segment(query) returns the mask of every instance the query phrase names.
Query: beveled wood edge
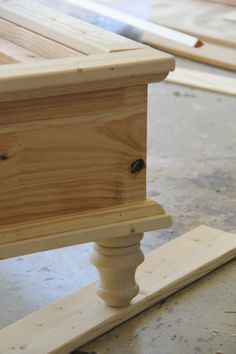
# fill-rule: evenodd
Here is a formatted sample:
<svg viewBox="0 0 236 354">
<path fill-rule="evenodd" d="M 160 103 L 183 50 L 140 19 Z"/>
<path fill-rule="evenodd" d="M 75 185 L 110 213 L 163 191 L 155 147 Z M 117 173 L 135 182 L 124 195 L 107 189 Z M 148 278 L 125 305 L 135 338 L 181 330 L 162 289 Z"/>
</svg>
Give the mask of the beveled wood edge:
<svg viewBox="0 0 236 354">
<path fill-rule="evenodd" d="M 171 224 L 171 218 L 159 204 L 153 201 L 146 200 L 134 203 L 92 211 L 91 212 L 62 216 L 45 220 L 24 223 L 0 228 L 0 259 L 4 259 L 21 255 L 79 244 L 83 243 L 92 242 L 137 234 L 145 232 L 169 227 Z"/>
<path fill-rule="evenodd" d="M 141 49 L 93 55 L 91 56 L 46 60 L 39 63 L 15 64 L 4 65 L 0 67 L 0 102 L 31 98 L 32 97 L 44 97 L 50 95 L 58 95 L 58 89 L 62 92 L 61 94 L 99 90 L 103 90 L 106 83 L 105 88 L 112 88 L 116 80 L 116 87 L 123 86 L 130 86 L 145 83 L 154 82 L 152 77 L 160 76 L 160 79 L 156 78 L 156 83 L 168 75 L 169 71 L 173 71 L 175 67 L 175 62 L 174 57 L 151 48 L 146 47 Z"/>
</svg>

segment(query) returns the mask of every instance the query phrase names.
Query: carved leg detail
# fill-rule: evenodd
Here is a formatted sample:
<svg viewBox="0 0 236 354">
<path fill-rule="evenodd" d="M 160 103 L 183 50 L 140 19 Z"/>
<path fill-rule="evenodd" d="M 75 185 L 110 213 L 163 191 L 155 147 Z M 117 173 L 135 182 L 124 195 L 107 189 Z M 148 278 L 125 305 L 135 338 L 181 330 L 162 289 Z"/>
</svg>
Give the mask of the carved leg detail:
<svg viewBox="0 0 236 354">
<path fill-rule="evenodd" d="M 105 301 L 106 305 L 113 307 L 121 307 L 128 306 L 132 298 L 138 294 L 139 288 L 135 280 L 135 273 L 137 268 L 144 260 L 144 256 L 140 248 L 140 241 L 144 234 L 134 235 L 134 236 L 118 238 L 117 239 L 102 241 L 95 244 L 93 253 L 91 257 L 91 261 L 98 269 L 100 277 L 97 289 L 97 295 Z"/>
</svg>

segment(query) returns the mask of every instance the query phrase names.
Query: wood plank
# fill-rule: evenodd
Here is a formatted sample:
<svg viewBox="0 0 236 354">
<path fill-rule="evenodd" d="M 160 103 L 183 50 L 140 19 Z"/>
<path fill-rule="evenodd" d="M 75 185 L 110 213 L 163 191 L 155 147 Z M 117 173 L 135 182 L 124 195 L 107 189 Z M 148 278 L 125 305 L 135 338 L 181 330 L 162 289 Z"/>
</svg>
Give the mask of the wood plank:
<svg viewBox="0 0 236 354">
<path fill-rule="evenodd" d="M 236 49 L 232 48 L 220 46 L 203 40 L 203 45 L 200 47 L 193 47 L 185 46 L 179 43 L 169 40 L 164 40 L 156 35 L 152 35 L 148 33 L 143 33 L 142 38 L 140 38 L 141 41 L 153 47 L 166 52 L 172 54 L 188 58 L 194 60 L 231 70 L 236 71 Z"/>
<path fill-rule="evenodd" d="M 131 164 L 138 159 L 146 159 L 147 85 L 140 86 L 103 91 L 51 98 L 12 103 L 0 105 L 1 128 L 0 133 L 0 191 L 1 198 L 0 209 L 0 225 L 10 225 L 15 223 L 55 216 L 62 216 L 67 214 L 128 203 L 146 199 L 146 168 L 136 174 L 132 174 L 130 168 Z"/>
<path fill-rule="evenodd" d="M 150 201 L 139 202 L 121 205 L 117 207 L 106 208 L 88 213 L 84 213 L 76 214 L 43 220 L 38 222 L 24 223 L 6 228 L 0 228 L 0 259 L 4 259 L 30 253 L 74 245 L 93 241 L 108 240 L 126 235 L 127 237 L 139 233 L 166 228 L 171 225 L 171 218 L 158 203 Z"/>
<path fill-rule="evenodd" d="M 162 0 L 153 0 L 150 5 L 149 12 L 149 20 L 155 23 L 170 27 L 170 28 L 181 31 L 196 36 L 202 40 L 212 42 L 217 44 L 236 48 L 236 38 L 235 33 L 236 29 L 234 24 L 225 22 L 224 17 L 231 14 L 234 11 L 232 7 L 221 4 L 212 3 L 200 0 L 182 0 L 168 1 L 165 7 Z"/>
<path fill-rule="evenodd" d="M 67 89 L 76 92 L 104 89 L 104 83 L 106 80 L 108 85 L 110 81 L 113 86 L 115 80 L 117 86 L 122 79 L 122 84 L 129 85 L 136 84 L 138 78 L 140 82 L 147 83 L 147 78 L 151 81 L 160 75 L 160 79 L 155 79 L 158 81 L 168 74 L 169 71 L 174 69 L 175 63 L 174 58 L 168 54 L 157 51 L 150 48 L 117 52 L 108 54 L 99 54 L 91 56 L 86 56 L 78 58 L 54 59 L 35 64 L 21 64 L 17 67 L 10 65 L 0 69 L 0 101 L 9 101 L 18 99 L 26 96 L 37 95 L 41 97 L 55 94 L 53 90 L 57 93 L 62 88 L 63 93 L 66 93 L 67 86 L 72 86 Z"/>
<path fill-rule="evenodd" d="M 16 62 L 14 63 L 20 62 L 24 63 L 35 62 L 40 62 L 45 59 L 32 51 L 19 46 L 5 39 L 0 37 L 0 48 L 1 52 L 10 58 L 12 58 L 12 62 Z"/>
<path fill-rule="evenodd" d="M 132 26 L 140 30 L 156 34 L 164 38 L 167 38 L 179 42 L 188 46 L 194 47 L 199 44 L 198 38 L 176 31 L 170 29 L 166 27 L 154 24 L 148 21 L 146 21 L 128 14 L 117 10 L 110 7 L 99 4 L 92 1 L 86 0 L 67 0 L 67 3 L 71 4 L 76 7 L 88 10 L 100 15 L 105 16 L 114 20 L 117 20 L 130 26 Z"/>
<path fill-rule="evenodd" d="M 0 65 L 7 64 L 11 64 L 16 63 L 18 62 L 11 57 L 0 51 Z"/>
<path fill-rule="evenodd" d="M 219 93 L 229 95 L 236 96 L 236 79 L 234 78 L 218 75 L 201 71 L 192 70 L 179 67 L 172 73 L 170 73 L 166 79 L 166 81 L 171 83 L 183 85 L 205 90 Z"/>
<path fill-rule="evenodd" d="M 19 46 L 30 50 L 42 57 L 50 59 L 63 58 L 75 56 L 80 56 L 85 55 L 79 52 L 47 38 L 39 35 L 22 27 L 8 21 L 4 20 L 0 18 L 0 31 L 1 37 Z"/>
<path fill-rule="evenodd" d="M 236 71 L 236 49 L 225 46 L 218 45 L 209 41 L 205 40 L 202 41 L 202 46 L 196 47 L 191 47 L 174 41 L 170 39 L 164 38 L 156 34 L 152 34 L 144 30 L 137 39 L 137 33 L 135 33 L 136 40 L 152 46 L 156 48 L 172 54 L 185 57 L 194 60 L 217 66 Z M 124 30 L 122 35 L 131 36 L 132 38 L 132 32 L 128 29 L 126 34 Z M 231 31 L 231 39 L 236 37 L 233 35 L 235 31 Z M 168 2 L 164 8 L 172 4 L 172 2 Z M 119 4 L 121 1 L 117 0 L 115 4 Z M 184 18 L 189 19 L 190 14 Z M 175 18 L 182 18 L 182 15 L 181 15 Z M 182 23 L 182 21 L 178 21 L 178 23 Z"/>
<path fill-rule="evenodd" d="M 132 41 L 121 36 L 116 35 L 62 13 L 56 10 L 30 0 L 5 0 L 0 3 L 0 12 L 2 18 L 16 24 L 56 41 L 75 50 L 79 51 L 86 54 L 105 53 L 116 51 L 120 51 L 132 49 L 143 48 L 142 44 Z"/>
<path fill-rule="evenodd" d="M 236 235 L 231 234 L 204 226 L 200 226 L 196 229 L 181 236 L 147 255 L 146 260 L 138 269 L 136 278 L 140 286 L 140 293 L 132 302 L 130 306 L 118 309 L 106 307 L 95 295 L 95 283 L 41 310 L 22 319 L 0 331 L 0 352 L 6 354 L 11 354 L 23 351 L 27 354 L 37 354 L 40 347 L 40 354 L 67 354 L 155 304 L 220 266 L 236 257 Z"/>
</svg>

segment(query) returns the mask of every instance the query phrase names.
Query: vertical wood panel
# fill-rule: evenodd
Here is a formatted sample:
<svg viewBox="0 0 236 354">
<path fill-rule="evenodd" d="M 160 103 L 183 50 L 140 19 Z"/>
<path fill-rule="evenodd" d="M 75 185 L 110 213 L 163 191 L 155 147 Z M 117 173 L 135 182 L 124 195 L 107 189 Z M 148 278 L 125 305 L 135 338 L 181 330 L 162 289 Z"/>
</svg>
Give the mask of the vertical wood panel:
<svg viewBox="0 0 236 354">
<path fill-rule="evenodd" d="M 0 174 L 0 225 L 5 225 L 47 217 L 117 205 L 133 201 L 144 200 L 146 196 L 146 178 L 145 169 L 133 175 L 130 171 L 130 166 L 132 162 L 139 158 L 146 160 L 146 130 L 147 88 L 143 86 L 133 87 L 59 97 L 16 102 L 9 104 L 5 103 L 0 105 Z"/>
</svg>

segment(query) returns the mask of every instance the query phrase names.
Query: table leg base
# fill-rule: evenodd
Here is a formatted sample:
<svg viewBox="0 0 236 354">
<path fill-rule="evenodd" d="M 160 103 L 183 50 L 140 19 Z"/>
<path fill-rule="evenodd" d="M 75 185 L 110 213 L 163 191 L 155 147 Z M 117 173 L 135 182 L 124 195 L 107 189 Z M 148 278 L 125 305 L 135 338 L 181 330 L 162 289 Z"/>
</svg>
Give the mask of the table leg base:
<svg viewBox="0 0 236 354">
<path fill-rule="evenodd" d="M 157 249 L 147 255 L 143 264 L 138 268 L 136 278 L 140 288 L 139 294 L 132 300 L 131 305 L 123 308 L 114 308 L 108 307 L 97 297 L 95 292 L 96 284 L 91 285 L 37 312 L 22 319 L 0 331 L 0 353 L 10 353 L 39 354 L 67 354 L 85 344 L 172 294 L 220 266 L 236 257 L 236 235 L 224 232 L 204 226 L 200 226 L 196 229 L 187 233 Z"/>
</svg>

